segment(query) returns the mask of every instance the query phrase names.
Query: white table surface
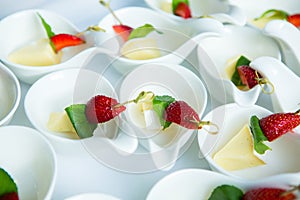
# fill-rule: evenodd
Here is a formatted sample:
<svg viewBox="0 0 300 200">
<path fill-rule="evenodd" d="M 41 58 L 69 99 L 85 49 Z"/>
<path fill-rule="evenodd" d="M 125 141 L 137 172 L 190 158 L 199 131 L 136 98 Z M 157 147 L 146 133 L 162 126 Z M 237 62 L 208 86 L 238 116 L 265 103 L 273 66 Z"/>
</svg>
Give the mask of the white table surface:
<svg viewBox="0 0 300 200">
<path fill-rule="evenodd" d="M 57 153 L 57 162 L 58 174 L 52 199 L 60 200 L 77 194 L 86 193 L 93 193 L 98 192 L 112 195 L 125 200 L 138 200 L 145 199 L 152 186 L 163 177 L 177 170 L 188 168 L 200 168 L 209 169 L 207 162 L 203 159 L 198 159 L 199 148 L 195 137 L 195 139 L 190 148 L 178 160 L 173 168 L 167 171 L 159 171 L 148 173 L 137 174 L 120 172 L 103 165 L 90 156 L 70 156 Z M 37 5 L 22 3 L 21 8 L 41 8 L 53 11 L 69 19 L 77 26 L 82 29 L 92 24 L 97 24 L 103 16 L 109 12 L 101 6 L 97 0 L 54 0 L 46 2 L 35 1 Z M 33 127 L 26 116 L 24 109 L 24 98 L 30 86 L 21 82 L 22 98 L 21 103 L 11 123 L 13 125 L 21 125 Z M 124 0 L 120 1 L 115 0 L 111 3 L 114 10 L 126 6 L 146 6 L 144 1 Z M 0 6 L 3 10 L 1 18 L 8 14 L 17 11 L 17 0 L 15 6 L 7 6 L 5 10 L 1 5 L 5 2 L 0 3 Z"/>
<path fill-rule="evenodd" d="M 191 146 L 177 161 L 174 167 L 167 171 L 157 171 L 149 173 L 136 174 L 132 173 L 126 173 L 114 170 L 98 162 L 91 156 L 70 156 L 57 153 L 57 160 L 58 174 L 52 199 L 63 199 L 77 194 L 86 193 L 93 193 L 98 192 L 112 195 L 125 200 L 141 200 L 146 198 L 148 192 L 155 183 L 165 176 L 177 170 L 188 168 L 196 168 L 209 169 L 207 162 L 203 159 L 198 159 L 199 149 L 196 137 Z M 24 3 L 20 3 L 22 8 L 41 8 L 53 11 L 67 18 L 82 30 L 90 25 L 98 23 L 102 17 L 109 13 L 96 0 L 56 0 L 48 1 L 36 0 L 35 5 L 28 0 L 28 4 Z M 24 98 L 30 86 L 26 84 L 21 83 L 22 95 L 22 101 L 11 124 L 16 125 L 22 125 L 32 127 L 24 111 Z M 133 0 L 112 0 L 112 8 L 116 9 L 127 6 L 147 6 L 142 0 L 137 1 Z M 3 9 L 5 2 L 0 2 L 0 7 L 4 11 L 0 17 L 2 17 L 17 10 L 18 0 L 11 0 L 10 2 L 16 2 L 15 6 L 8 6 Z M 258 104 L 265 101 L 266 95 L 259 98 Z"/>
</svg>

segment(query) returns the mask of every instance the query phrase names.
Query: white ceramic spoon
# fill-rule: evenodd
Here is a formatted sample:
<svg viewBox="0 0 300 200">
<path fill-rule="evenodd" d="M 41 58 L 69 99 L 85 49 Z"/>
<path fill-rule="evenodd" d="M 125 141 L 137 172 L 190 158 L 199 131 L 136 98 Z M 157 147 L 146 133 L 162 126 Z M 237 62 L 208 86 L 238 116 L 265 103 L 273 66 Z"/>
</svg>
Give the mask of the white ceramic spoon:
<svg viewBox="0 0 300 200">
<path fill-rule="evenodd" d="M 295 72 L 299 75 L 300 75 L 300 30 L 290 23 L 286 21 L 280 20 L 273 20 L 267 24 L 263 30 L 265 34 L 266 34 L 272 37 L 278 41 L 281 47 L 283 55 L 283 59 L 284 61 L 287 65 L 289 67 Z"/>
<path fill-rule="evenodd" d="M 0 128 L 0 133 L 1 137 L 0 144 L 0 167 L 6 170 L 11 176 L 17 184 L 19 197 L 23 200 L 51 200 L 55 185 L 58 171 L 56 153 L 49 141 L 38 131 L 32 128 L 21 126 L 5 126 Z"/>
<path fill-rule="evenodd" d="M 119 126 L 125 125 L 115 118 L 115 119 L 103 124 L 99 124 L 97 128 L 93 133 L 93 137 L 80 140 L 76 135 L 62 132 L 55 132 L 48 129 L 47 125 L 49 118 L 51 112 L 62 112 L 68 106 L 72 104 L 85 103 L 92 97 L 99 94 L 105 95 L 111 97 L 117 98 L 113 87 L 107 79 L 101 75 L 92 71 L 83 69 L 69 69 L 67 70 L 61 70 L 47 75 L 40 79 L 32 85 L 26 95 L 24 102 L 25 111 L 28 118 L 34 127 L 42 132 L 52 143 L 59 153 L 77 157 L 84 156 L 89 156 L 87 152 L 94 153 L 95 157 L 97 156 L 97 152 L 98 150 L 106 155 L 109 154 L 110 150 L 114 152 L 119 150 L 129 154 L 135 151 L 137 147 L 137 139 L 129 136 L 122 132 Z M 106 147 L 106 151 L 102 151 Z"/>
<path fill-rule="evenodd" d="M 202 76 L 207 84 L 209 92 L 220 102 L 224 103 L 229 102 L 235 102 L 241 105 L 247 106 L 248 105 L 252 105 L 256 102 L 261 90 L 260 86 L 256 86 L 250 90 L 244 91 L 237 88 L 230 79 L 228 72 L 228 61 L 243 55 L 252 60 L 258 57 L 265 55 L 271 56 L 280 59 L 281 56 L 279 48 L 276 42 L 272 39 L 267 37 L 257 30 L 247 27 L 243 27 L 231 25 L 225 25 L 222 32 L 218 34 L 214 33 L 202 33 L 206 35 L 199 41 L 198 52 L 199 69 Z"/>
<path fill-rule="evenodd" d="M 257 70 L 262 76 L 267 78 L 274 86 L 274 91 L 271 95 L 273 106 L 275 111 L 280 112 L 294 112 L 299 109 L 300 98 L 300 94 L 298 88 L 300 84 L 300 77 L 291 71 L 285 64 L 278 60 L 274 58 L 270 57 L 261 57 L 256 59 L 250 63 L 251 67 Z"/>
<path fill-rule="evenodd" d="M 26 83 L 31 84 L 37 80 L 37 79 L 46 74 L 54 71 L 69 68 L 79 68 L 84 63 L 86 58 L 91 54 L 95 47 L 93 47 L 95 42 L 92 34 L 87 35 L 87 42 L 86 44 L 68 48 L 64 50 L 61 63 L 53 65 L 39 67 L 37 66 L 28 66 L 14 63 L 8 60 L 8 54 L 22 46 L 47 37 L 46 33 L 37 14 L 38 13 L 43 17 L 52 28 L 53 32 L 57 33 L 64 33 L 75 34 L 81 32 L 71 22 L 55 13 L 48 11 L 35 9 L 33 10 L 26 10 L 18 12 L 8 16 L 0 21 L 0 44 L 2 48 L 0 50 L 0 58 L 16 75 L 20 80 Z M 97 37 L 106 37 L 106 34 L 99 33 Z"/>
<path fill-rule="evenodd" d="M 246 16 L 239 7 L 232 5 L 227 1 L 211 0 L 189 0 L 190 7 L 193 17 L 209 16 L 223 23 L 230 23 L 243 26 L 246 22 Z M 173 14 L 171 10 L 172 1 L 168 0 L 145 0 L 149 7 L 161 13 L 171 19 L 180 22 L 184 24 L 188 21 L 198 20 L 196 19 L 191 19 L 187 20 Z M 169 6 L 169 10 L 167 11 L 163 9 L 163 5 Z"/>
<path fill-rule="evenodd" d="M 184 67 L 179 65 L 155 63 L 145 64 L 134 70 L 125 77 L 120 88 L 120 101 L 123 102 L 137 97 L 140 92 L 145 91 L 151 91 L 156 95 L 169 95 L 178 100 L 182 100 L 188 103 L 192 108 L 196 110 L 200 117 L 203 113 L 206 107 L 207 101 L 207 94 L 204 86 L 199 77 Z M 136 136 L 139 140 L 140 144 L 147 149 L 147 152 L 154 163 L 154 169 L 170 169 L 170 167 L 174 166 L 175 162 L 187 149 L 191 143 L 194 136 L 194 130 L 182 128 L 177 125 L 173 124 L 163 132 L 161 129 L 160 123 L 156 129 L 146 128 L 145 121 L 147 120 L 143 113 L 137 108 L 136 104 L 131 104 L 127 106 L 127 110 L 125 113 L 126 119 L 137 134 Z M 150 170 L 150 164 L 146 169 Z M 159 75 L 156 73 L 159 71 Z"/>
<path fill-rule="evenodd" d="M 217 163 L 214 158 L 215 153 L 217 152 L 227 144 L 241 129 L 245 124 L 249 125 L 251 116 L 255 115 L 260 118 L 270 115 L 272 112 L 262 107 L 256 105 L 244 107 L 234 104 L 225 104 L 214 109 L 205 116 L 203 118 L 204 121 L 210 121 L 218 125 L 219 129 L 218 134 L 212 135 L 201 129 L 198 132 L 198 141 L 201 152 L 203 156 L 201 158 L 205 158 L 208 162 L 212 170 L 217 171 L 232 177 L 247 180 L 257 180 L 266 177 L 282 174 L 287 174 L 291 173 L 296 174 L 300 174 L 300 160 L 298 159 L 300 151 L 299 146 L 300 145 L 299 134 L 287 133 L 276 140 L 267 144 L 272 150 L 262 155 L 258 155 L 259 158 L 263 160 L 266 164 L 239 170 L 227 170 Z M 231 154 L 235 154 L 233 150 Z M 238 161 L 231 161 L 232 163 Z"/>
<path fill-rule="evenodd" d="M 246 191 L 254 188 L 263 187 L 271 187 L 288 188 L 292 185 L 299 185 L 300 181 L 299 175 L 280 175 L 262 179 L 258 181 L 251 181 L 253 182 L 239 180 L 214 172 L 206 170 L 200 169 L 183 169 L 166 176 L 155 184 L 148 194 L 146 200 L 164 200 L 168 199 L 177 200 L 197 200 L 208 199 L 210 195 L 214 188 L 221 185 L 226 184 L 233 185 L 239 188 L 245 192 Z"/>
<path fill-rule="evenodd" d="M 196 48 L 197 44 L 195 41 L 200 40 L 200 36 L 196 35 L 201 32 L 218 32 L 222 31 L 222 24 L 216 20 L 207 18 L 196 20 L 194 26 L 187 25 L 183 25 L 179 23 L 163 17 L 156 12 L 150 9 L 139 7 L 128 7 L 113 11 L 121 20 L 123 24 L 136 28 L 148 23 L 152 25 L 164 34 L 160 34 L 154 33 L 150 36 L 157 41 L 158 47 L 161 53 L 161 56 L 156 58 L 144 60 L 135 60 L 124 57 L 119 53 L 112 56 L 112 66 L 120 72 L 124 74 L 127 73 L 138 66 L 142 64 L 153 62 L 158 63 L 166 63 L 179 64 L 184 61 L 187 56 Z M 116 24 L 114 17 L 110 13 L 99 22 L 99 26 L 103 28 L 107 31 L 106 34 L 110 35 L 111 40 L 117 41 L 118 38 L 111 27 Z M 99 46 L 102 46 L 100 38 L 99 42 Z M 122 43 L 118 48 L 122 49 Z"/>
</svg>

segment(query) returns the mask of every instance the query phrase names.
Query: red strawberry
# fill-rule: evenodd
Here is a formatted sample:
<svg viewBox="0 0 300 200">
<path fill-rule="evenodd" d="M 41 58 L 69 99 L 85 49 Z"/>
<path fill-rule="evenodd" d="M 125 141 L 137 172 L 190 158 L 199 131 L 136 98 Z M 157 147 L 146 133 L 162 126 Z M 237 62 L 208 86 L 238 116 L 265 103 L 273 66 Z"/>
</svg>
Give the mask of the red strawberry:
<svg viewBox="0 0 300 200">
<path fill-rule="evenodd" d="M 198 115 L 194 109 L 189 106 L 186 102 L 182 101 L 175 101 L 172 103 L 166 108 L 164 117 L 166 121 L 172 122 L 182 126 L 189 129 L 198 129 L 202 128 L 200 125 L 200 120 Z"/>
<path fill-rule="evenodd" d="M 191 11 L 189 7 L 189 5 L 184 2 L 181 2 L 179 3 L 178 4 L 175 10 L 174 9 L 174 14 L 181 17 L 185 19 L 193 17 L 191 15 Z"/>
<path fill-rule="evenodd" d="M 294 15 L 290 15 L 287 17 L 287 21 L 291 23 L 297 27 L 300 27 L 300 14 L 292 14 Z"/>
<path fill-rule="evenodd" d="M 79 45 L 85 43 L 85 41 L 78 37 L 73 35 L 67 34 L 58 34 L 53 36 L 52 35 L 51 40 L 52 42 L 56 51 L 57 52 L 61 50 L 62 48 L 66 47 Z"/>
<path fill-rule="evenodd" d="M 298 111 L 294 113 L 276 113 L 263 118 L 259 120 L 259 124 L 262 131 L 265 136 L 267 137 L 268 141 L 272 141 L 276 139 L 282 135 L 288 132 L 293 130 L 295 128 L 300 124 L 300 118 L 299 111 Z"/>
<path fill-rule="evenodd" d="M 114 30 L 114 32 L 118 34 L 124 41 L 127 41 L 131 32 L 134 29 L 130 27 L 129 26 L 120 24 L 121 25 L 114 25 L 112 26 Z"/>
<path fill-rule="evenodd" d="M 101 123 L 106 122 L 112 119 L 117 116 L 127 108 L 121 104 L 120 106 L 116 99 L 102 95 L 97 95 L 88 101 L 86 107 L 85 113 L 87 118 L 90 123 Z"/>
<path fill-rule="evenodd" d="M 286 193 L 285 195 L 286 190 L 278 188 L 256 188 L 258 189 L 253 189 L 246 192 L 243 197 L 242 200 L 296 200 L 296 196 L 292 193 Z"/>
<path fill-rule="evenodd" d="M 99 0 L 99 3 L 109 10 L 109 11 L 113 17 L 119 24 L 117 25 L 113 25 L 112 28 L 113 28 L 115 33 L 119 35 L 125 41 L 127 41 L 131 32 L 134 29 L 126 25 L 123 25 L 121 21 L 114 12 L 110 6 L 110 1 Z"/>
<path fill-rule="evenodd" d="M 0 195 L 0 200 L 19 200 L 18 194 L 16 192 L 13 192 L 5 194 L 1 196 Z"/>
<path fill-rule="evenodd" d="M 239 75 L 243 84 L 248 86 L 249 88 L 250 89 L 257 85 L 259 83 L 258 79 L 263 77 L 258 73 L 258 78 L 255 72 L 255 70 L 250 67 L 246 65 L 242 65 L 237 68 Z"/>
</svg>

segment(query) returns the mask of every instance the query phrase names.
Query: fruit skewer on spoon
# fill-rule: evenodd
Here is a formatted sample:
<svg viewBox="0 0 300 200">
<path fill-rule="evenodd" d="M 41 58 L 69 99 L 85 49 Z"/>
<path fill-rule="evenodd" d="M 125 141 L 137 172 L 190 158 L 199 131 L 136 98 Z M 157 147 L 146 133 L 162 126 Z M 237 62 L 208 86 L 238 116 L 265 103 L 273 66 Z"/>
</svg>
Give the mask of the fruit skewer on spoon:
<svg viewBox="0 0 300 200">
<path fill-rule="evenodd" d="M 285 134 L 292 131 L 294 129 L 300 125 L 300 110 L 297 111 L 293 113 L 275 113 L 260 119 L 256 116 L 255 115 L 251 117 L 250 121 L 250 125 L 251 131 L 253 135 L 254 141 L 254 148 L 258 154 L 264 154 L 265 152 L 271 148 L 264 144 L 265 140 L 271 142 L 275 140 Z"/>
<path fill-rule="evenodd" d="M 141 37 L 144 37 L 150 33 L 150 32 L 155 31 L 159 33 L 160 33 L 159 31 L 155 29 L 152 25 L 148 24 L 145 24 L 145 25 L 135 29 L 130 26 L 126 25 L 124 25 L 111 8 L 110 5 L 110 1 L 106 2 L 104 0 L 100 0 L 99 3 L 109 10 L 109 11 L 113 17 L 118 23 L 118 24 L 111 25 L 115 33 L 119 35 L 123 40 L 125 42 L 130 39 Z M 143 30 L 141 30 L 141 28 L 146 28 Z"/>
<path fill-rule="evenodd" d="M 152 25 L 147 23 L 142 26 L 135 28 L 131 28 L 133 27 L 123 24 L 121 21 L 110 7 L 110 1 L 107 2 L 103 0 L 100 0 L 99 3 L 106 8 L 107 8 L 117 23 L 118 24 L 111 25 L 114 31 L 121 39 L 121 47 L 120 51 L 122 56 L 134 60 L 144 60 L 156 58 L 161 56 L 161 53 L 157 43 L 156 39 L 152 37 L 147 37 L 150 33 L 154 31 L 159 34 L 162 34 L 162 32 L 158 30 Z"/>
<path fill-rule="evenodd" d="M 127 101 L 123 103 L 119 103 L 116 99 L 103 95 L 97 95 L 93 97 L 85 104 L 75 104 L 68 106 L 65 110 L 67 115 L 75 131 L 80 138 L 84 138 L 91 137 L 98 124 L 102 124 L 107 122 L 113 119 L 119 115 L 126 110 L 126 105 L 132 103 L 138 104 L 141 103 L 149 104 L 153 105 L 153 109 L 157 115 L 161 124 L 160 125 L 163 130 L 169 127 L 173 123 L 188 129 L 195 129 L 195 130 L 203 128 L 203 126 L 215 126 L 217 129 L 217 131 L 207 131 L 210 133 L 214 134 L 218 132 L 218 127 L 209 121 L 205 122 L 200 120 L 199 116 L 196 111 L 185 102 L 183 101 L 177 101 L 169 96 L 157 96 L 150 92 L 146 92 L 142 91 L 136 98 L 132 100 Z"/>
<path fill-rule="evenodd" d="M 85 43 L 84 37 L 81 36 L 88 31 L 105 31 L 97 26 L 92 26 L 88 27 L 85 31 L 75 34 L 62 33 L 56 34 L 52 31 L 52 28 L 38 12 L 37 15 L 41 21 L 43 27 L 47 35 L 47 38 L 42 38 L 40 39 L 13 51 L 8 55 L 8 60 L 15 63 L 24 65 L 29 66 L 47 66 L 56 64 L 60 64 L 63 54 L 62 49 L 68 47 L 81 45 Z"/>
<path fill-rule="evenodd" d="M 119 24 L 116 24 L 112 26 L 113 29 L 115 33 L 119 34 L 120 37 L 122 37 L 123 41 L 127 41 L 131 32 L 133 29 L 132 27 L 125 25 L 124 25 L 111 8 L 110 5 L 110 1 L 106 2 L 104 0 L 100 0 L 99 3 L 105 7 L 107 8 L 114 18 Z"/>
</svg>

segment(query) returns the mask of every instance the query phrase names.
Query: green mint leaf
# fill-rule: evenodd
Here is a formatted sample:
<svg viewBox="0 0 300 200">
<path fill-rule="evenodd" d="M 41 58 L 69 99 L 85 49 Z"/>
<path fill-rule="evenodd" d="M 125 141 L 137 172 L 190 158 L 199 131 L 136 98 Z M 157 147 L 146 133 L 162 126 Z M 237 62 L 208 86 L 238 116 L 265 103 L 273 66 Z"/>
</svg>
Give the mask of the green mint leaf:
<svg viewBox="0 0 300 200">
<path fill-rule="evenodd" d="M 256 152 L 260 154 L 264 154 L 266 150 L 271 150 L 271 148 L 264 144 L 264 141 L 267 141 L 267 139 L 260 127 L 259 122 L 259 120 L 257 116 L 252 116 L 250 119 L 250 128 L 253 136 L 254 142 L 254 148 Z"/>
<path fill-rule="evenodd" d="M 130 34 L 128 40 L 136 38 L 141 38 L 146 36 L 150 33 L 154 31 L 158 32 L 156 33 L 162 34 L 162 32 L 161 32 L 156 29 L 151 25 L 150 24 L 146 24 L 142 26 L 137 28 L 133 29 Z"/>
<path fill-rule="evenodd" d="M 18 191 L 17 186 L 13 179 L 12 178 L 4 169 L 0 168 L 0 196 L 3 196 L 5 194 L 14 192 L 17 193 Z"/>
<path fill-rule="evenodd" d="M 173 122 L 165 121 L 163 126 L 163 130 L 164 130 L 169 127 L 172 123 Z"/>
<path fill-rule="evenodd" d="M 53 32 L 51 27 L 39 13 L 37 13 L 39 17 L 40 18 L 44 28 L 46 32 L 49 39 L 55 35 L 55 33 Z"/>
<path fill-rule="evenodd" d="M 235 70 L 231 78 L 231 81 L 237 86 L 243 86 L 243 84 L 239 75 L 237 68 L 240 66 L 245 65 L 249 65 L 251 61 L 249 59 L 242 55 L 237 61 L 235 68 Z"/>
<path fill-rule="evenodd" d="M 155 96 L 152 102 L 153 104 L 153 109 L 157 114 L 159 116 L 160 122 L 164 129 L 168 128 L 171 124 L 171 122 L 166 121 L 164 118 L 164 114 L 166 107 L 170 105 L 171 103 L 175 101 L 175 98 L 172 97 L 167 95 L 162 95 L 164 96 Z"/>
<path fill-rule="evenodd" d="M 234 186 L 230 185 L 221 185 L 214 189 L 211 195 L 208 200 L 241 200 L 243 196 L 243 191 L 240 189 Z"/>
<path fill-rule="evenodd" d="M 81 139 L 86 138 L 94 136 L 93 135 L 94 130 L 97 128 L 97 124 L 95 124 L 89 123 L 86 117 L 85 113 L 86 105 L 84 104 L 75 104 L 73 105 L 68 106 L 70 107 L 65 108 L 65 110 L 72 123 L 72 124 L 78 135 Z"/>
<path fill-rule="evenodd" d="M 189 0 L 172 0 L 172 9 L 174 13 L 179 3 L 183 2 L 187 4 L 188 6 L 189 4 Z"/>
<path fill-rule="evenodd" d="M 37 14 L 41 20 L 43 26 L 47 34 L 49 41 L 50 44 L 53 50 L 56 52 L 56 49 L 51 39 L 51 36 L 52 38 L 55 34 L 52 30 L 51 26 L 47 23 L 43 17 L 38 13 Z"/>
<path fill-rule="evenodd" d="M 254 19 L 255 21 L 263 19 L 268 19 L 269 21 L 277 19 L 282 20 L 286 20 L 289 15 L 289 14 L 284 11 L 280 10 L 272 9 L 265 11 L 262 15 L 257 18 Z"/>
</svg>

